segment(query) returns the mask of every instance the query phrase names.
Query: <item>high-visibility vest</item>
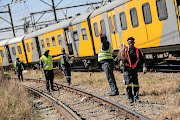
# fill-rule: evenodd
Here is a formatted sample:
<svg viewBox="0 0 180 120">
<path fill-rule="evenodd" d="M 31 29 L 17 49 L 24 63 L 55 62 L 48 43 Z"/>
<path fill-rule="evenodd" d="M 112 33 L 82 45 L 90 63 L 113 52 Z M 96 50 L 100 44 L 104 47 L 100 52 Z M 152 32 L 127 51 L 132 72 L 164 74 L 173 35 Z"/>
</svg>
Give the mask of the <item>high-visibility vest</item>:
<svg viewBox="0 0 180 120">
<path fill-rule="evenodd" d="M 136 48 L 135 47 L 136 51 L 137 60 L 134 65 L 132 65 L 129 53 L 129 48 L 127 51 L 127 57 L 129 64 L 128 63 L 124 63 L 125 65 L 126 66 L 136 68 L 137 65 L 139 61 L 139 50 Z"/>
<path fill-rule="evenodd" d="M 52 56 L 50 55 L 48 55 L 48 59 L 44 54 L 40 59 L 41 60 L 43 64 L 43 68 L 41 69 L 46 70 L 52 70 L 53 68 Z"/>
<path fill-rule="evenodd" d="M 101 48 L 98 54 L 98 62 L 99 62 L 106 59 L 113 59 L 112 55 L 113 49 L 110 43 L 109 44 L 109 49 L 107 50 L 102 50 L 102 46 L 101 44 Z"/>
<path fill-rule="evenodd" d="M 16 60 L 14 64 L 15 71 L 17 71 L 16 64 Z M 21 65 L 21 69 L 24 70 L 24 68 L 22 64 Z"/>
</svg>

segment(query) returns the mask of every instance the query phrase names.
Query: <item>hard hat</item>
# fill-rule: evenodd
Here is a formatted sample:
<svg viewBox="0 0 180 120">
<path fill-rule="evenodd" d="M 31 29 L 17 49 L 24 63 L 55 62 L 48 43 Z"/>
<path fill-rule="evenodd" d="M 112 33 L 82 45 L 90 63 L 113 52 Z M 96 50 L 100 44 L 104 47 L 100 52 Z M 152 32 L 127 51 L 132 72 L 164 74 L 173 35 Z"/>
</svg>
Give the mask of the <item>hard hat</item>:
<svg viewBox="0 0 180 120">
<path fill-rule="evenodd" d="M 43 52 L 44 55 L 46 52 L 48 52 L 50 51 L 45 49 Z"/>
</svg>

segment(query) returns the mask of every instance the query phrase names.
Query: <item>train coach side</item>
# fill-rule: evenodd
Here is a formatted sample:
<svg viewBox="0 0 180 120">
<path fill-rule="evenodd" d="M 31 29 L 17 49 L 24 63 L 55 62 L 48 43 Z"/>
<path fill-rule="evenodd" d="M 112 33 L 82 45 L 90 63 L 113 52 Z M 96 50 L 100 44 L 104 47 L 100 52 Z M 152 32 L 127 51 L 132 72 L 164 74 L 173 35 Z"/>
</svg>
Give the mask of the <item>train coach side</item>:
<svg viewBox="0 0 180 120">
<path fill-rule="evenodd" d="M 21 61 L 24 61 L 22 62 L 26 64 L 27 63 L 28 63 L 27 57 L 23 41 L 25 35 L 17 37 L 16 37 L 9 40 L 6 45 L 8 45 L 11 57 L 13 64 L 16 60 L 16 57 L 19 57 Z"/>
<path fill-rule="evenodd" d="M 0 66 L 8 66 L 9 64 L 9 62 L 8 55 L 5 54 L 9 52 L 6 50 L 6 45 L 5 47 L 6 43 L 11 39 L 7 39 L 7 40 L 0 41 Z"/>
</svg>

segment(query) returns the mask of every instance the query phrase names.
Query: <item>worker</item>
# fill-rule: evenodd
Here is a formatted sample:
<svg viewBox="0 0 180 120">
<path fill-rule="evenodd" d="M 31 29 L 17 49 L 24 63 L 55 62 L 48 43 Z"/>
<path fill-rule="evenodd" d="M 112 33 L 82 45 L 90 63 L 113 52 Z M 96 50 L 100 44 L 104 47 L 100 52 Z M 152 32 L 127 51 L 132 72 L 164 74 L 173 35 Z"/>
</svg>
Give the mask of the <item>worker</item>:
<svg viewBox="0 0 180 120">
<path fill-rule="evenodd" d="M 107 39 L 106 35 L 104 35 L 100 34 L 101 40 L 101 46 L 100 50 L 98 54 L 98 62 L 99 62 L 101 66 L 103 71 L 105 72 L 107 80 L 108 80 L 111 91 L 111 92 L 106 95 L 112 96 L 119 95 L 119 93 L 116 83 L 115 78 L 113 73 L 114 67 L 114 63 L 112 55 L 113 49 L 111 45 Z"/>
<path fill-rule="evenodd" d="M 49 81 L 51 85 L 51 90 L 54 91 L 56 90 L 54 89 L 53 84 L 54 75 L 53 68 L 53 62 L 52 58 L 55 57 L 59 56 L 61 54 L 53 55 L 49 55 L 49 50 L 44 50 L 44 53 L 40 59 L 40 71 L 41 69 L 45 71 L 44 72 L 46 80 L 46 88 L 48 92 L 50 92 L 49 85 Z"/>
<path fill-rule="evenodd" d="M 16 62 L 15 60 L 14 66 L 16 73 L 17 75 L 18 73 L 18 78 L 21 83 L 21 79 L 23 82 L 23 76 L 22 72 L 24 69 L 22 62 L 19 60 L 19 57 L 16 57 Z"/>
<path fill-rule="evenodd" d="M 139 67 L 142 63 L 143 65 L 143 73 L 146 73 L 147 71 L 146 65 L 145 62 L 143 55 L 142 55 L 140 50 L 134 47 L 135 41 L 134 43 L 135 39 L 132 37 L 130 37 L 127 39 L 128 43 L 128 47 L 126 49 L 126 55 L 127 55 L 125 60 L 123 60 L 124 66 L 123 74 L 126 88 L 127 95 L 128 97 L 129 103 L 133 103 L 134 101 L 138 102 L 140 101 L 139 98 L 139 88 L 138 75 L 137 71 L 138 73 L 138 65 Z M 131 82 L 133 85 L 134 95 L 132 92 Z"/>
<path fill-rule="evenodd" d="M 63 71 L 67 81 L 67 84 L 70 85 L 71 83 L 71 67 L 69 66 L 71 66 L 69 62 L 70 60 L 68 54 L 65 53 L 65 49 L 63 48 L 61 51 L 62 56 L 61 54 L 59 58 L 59 62 L 58 65 L 60 69 L 61 67 Z"/>
</svg>

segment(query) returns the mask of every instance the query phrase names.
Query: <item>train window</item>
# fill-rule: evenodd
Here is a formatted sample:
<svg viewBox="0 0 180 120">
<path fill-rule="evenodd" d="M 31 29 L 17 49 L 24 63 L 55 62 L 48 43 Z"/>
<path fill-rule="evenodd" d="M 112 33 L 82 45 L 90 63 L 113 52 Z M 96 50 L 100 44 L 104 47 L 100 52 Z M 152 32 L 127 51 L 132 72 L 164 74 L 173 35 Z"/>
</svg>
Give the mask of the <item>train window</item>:
<svg viewBox="0 0 180 120">
<path fill-rule="evenodd" d="M 4 57 L 4 54 L 2 50 L 0 50 L 1 57 Z"/>
<path fill-rule="evenodd" d="M 16 52 L 15 47 L 12 47 L 12 51 L 13 55 L 16 55 Z"/>
<path fill-rule="evenodd" d="M 132 26 L 134 27 L 138 27 L 139 24 L 138 21 L 137 13 L 136 8 L 131 8 L 130 11 L 131 18 Z"/>
<path fill-rule="evenodd" d="M 126 30 L 127 28 L 127 24 L 125 12 L 121 12 L 119 15 L 120 17 L 120 21 L 122 30 Z"/>
<path fill-rule="evenodd" d="M 102 35 L 106 35 L 106 31 L 105 22 L 106 21 L 102 20 L 100 22 Z"/>
<path fill-rule="evenodd" d="M 54 48 L 56 45 L 56 41 L 54 36 L 51 37 L 53 46 Z"/>
<path fill-rule="evenodd" d="M 157 9 L 158 15 L 159 20 L 162 21 L 162 20 L 166 20 L 168 17 L 167 9 L 165 0 L 156 0 Z"/>
<path fill-rule="evenodd" d="M 74 30 L 73 33 L 74 41 L 79 41 L 78 33 L 77 30 Z"/>
<path fill-rule="evenodd" d="M 30 53 L 29 45 L 30 44 L 26 43 L 28 53 L 29 51 Z"/>
<path fill-rule="evenodd" d="M 145 24 L 149 24 L 152 23 L 152 19 L 151 15 L 150 6 L 148 2 L 142 5 L 142 10 Z"/>
<path fill-rule="evenodd" d="M 19 54 L 22 54 L 22 51 L 20 46 L 17 47 L 18 49 Z"/>
<path fill-rule="evenodd" d="M 88 38 L 86 28 L 83 28 L 81 29 L 83 40 L 88 40 Z"/>
<path fill-rule="evenodd" d="M 44 40 L 42 38 L 41 41 L 42 48 L 45 48 Z"/>
<path fill-rule="evenodd" d="M 94 23 L 94 27 L 95 35 L 97 38 L 99 36 L 98 27 L 97 23 L 98 22 Z"/>
<path fill-rule="evenodd" d="M 34 46 L 32 41 L 31 43 L 31 47 L 33 51 L 34 50 Z"/>
<path fill-rule="evenodd" d="M 112 34 L 113 32 L 113 28 L 111 16 L 110 15 L 109 20 L 111 32 Z"/>
<path fill-rule="evenodd" d="M 62 45 L 62 38 L 60 34 L 57 35 L 58 40 L 58 44 L 61 45 Z"/>
<path fill-rule="evenodd" d="M 50 44 L 49 38 L 46 38 L 47 47 L 50 48 L 51 47 Z"/>
<path fill-rule="evenodd" d="M 116 18 L 114 14 L 113 17 L 114 21 L 115 31 L 118 32 L 117 27 Z"/>
</svg>

